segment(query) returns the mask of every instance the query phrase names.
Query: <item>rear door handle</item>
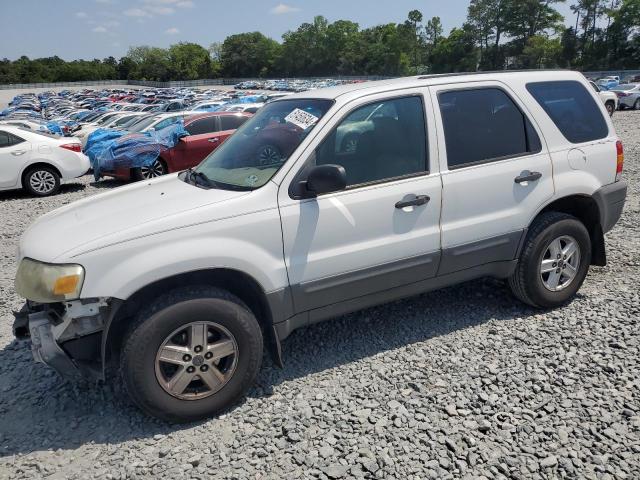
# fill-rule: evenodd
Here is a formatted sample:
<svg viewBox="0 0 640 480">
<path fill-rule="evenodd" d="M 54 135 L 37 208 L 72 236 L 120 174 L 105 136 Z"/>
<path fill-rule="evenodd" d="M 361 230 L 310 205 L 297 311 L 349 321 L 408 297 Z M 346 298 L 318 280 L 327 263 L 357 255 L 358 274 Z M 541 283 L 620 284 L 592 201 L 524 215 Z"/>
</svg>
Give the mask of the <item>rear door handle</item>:
<svg viewBox="0 0 640 480">
<path fill-rule="evenodd" d="M 213 143 L 217 143 L 219 142 L 219 138 L 217 137 L 211 139 L 209 139 L 208 142 Z"/>
<path fill-rule="evenodd" d="M 515 183 L 519 184 L 527 182 L 533 182 L 539 180 L 542 176 L 543 175 L 539 172 L 530 172 L 526 171 L 528 172 L 524 172 L 519 176 L 514 179 Z"/>
<path fill-rule="evenodd" d="M 14 151 L 10 153 L 15 156 L 19 156 L 25 154 L 26 152 L 26 150 L 16 150 L 18 151 Z"/>
<path fill-rule="evenodd" d="M 412 199 L 399 201 L 395 205 L 395 209 L 401 209 L 412 206 L 421 206 L 426 204 L 430 201 L 430 197 L 426 195 L 419 195 Z"/>
</svg>

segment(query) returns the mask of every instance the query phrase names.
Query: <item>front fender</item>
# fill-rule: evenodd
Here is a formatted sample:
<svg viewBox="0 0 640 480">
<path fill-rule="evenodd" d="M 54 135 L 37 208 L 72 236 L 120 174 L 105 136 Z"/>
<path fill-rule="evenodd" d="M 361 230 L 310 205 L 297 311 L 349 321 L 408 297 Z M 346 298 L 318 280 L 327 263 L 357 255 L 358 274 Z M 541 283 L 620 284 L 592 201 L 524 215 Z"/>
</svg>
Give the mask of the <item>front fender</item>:
<svg viewBox="0 0 640 480">
<path fill-rule="evenodd" d="M 128 298 L 137 291 L 154 282 L 180 274 L 206 269 L 225 268 L 240 271 L 254 278 L 266 294 L 287 286 L 287 275 L 283 256 L 280 220 L 277 209 L 271 209 L 246 216 L 235 217 L 216 222 L 210 222 L 146 236 L 75 256 L 73 261 L 84 266 L 86 271 L 85 281 L 82 291 L 82 298 L 101 297 Z"/>
</svg>

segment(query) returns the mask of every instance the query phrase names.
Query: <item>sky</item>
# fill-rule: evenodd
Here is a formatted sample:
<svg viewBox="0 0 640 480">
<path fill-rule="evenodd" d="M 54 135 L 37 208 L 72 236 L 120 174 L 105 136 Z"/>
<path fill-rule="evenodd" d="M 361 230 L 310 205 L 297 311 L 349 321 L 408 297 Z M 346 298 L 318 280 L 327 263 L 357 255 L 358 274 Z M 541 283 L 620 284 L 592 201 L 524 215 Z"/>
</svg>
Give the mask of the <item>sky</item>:
<svg viewBox="0 0 640 480">
<path fill-rule="evenodd" d="M 282 34 L 312 20 L 315 15 L 323 15 L 331 21 L 342 19 L 356 22 L 363 28 L 379 24 L 404 21 L 410 10 L 419 9 L 426 18 L 440 16 L 446 33 L 465 20 L 469 0 L 225 0 L 2 0 L 2 25 L 0 29 L 0 58 L 15 59 L 23 55 L 33 58 L 57 55 L 65 60 L 103 58 L 110 56 L 118 58 L 126 54 L 129 46 L 147 45 L 165 47 L 181 41 L 198 43 L 206 48 L 213 42 L 221 42 L 229 35 L 242 32 L 259 31 L 280 42 Z M 568 4 L 559 7 L 569 25 L 572 21 Z"/>
</svg>

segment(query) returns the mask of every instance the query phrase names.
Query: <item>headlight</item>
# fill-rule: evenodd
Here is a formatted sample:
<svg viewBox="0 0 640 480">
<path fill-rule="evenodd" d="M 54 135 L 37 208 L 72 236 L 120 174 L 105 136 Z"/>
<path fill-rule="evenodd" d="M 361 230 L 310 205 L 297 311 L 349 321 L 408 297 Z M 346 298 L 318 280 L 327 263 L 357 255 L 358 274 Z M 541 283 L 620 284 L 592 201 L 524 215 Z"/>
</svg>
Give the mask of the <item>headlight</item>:
<svg viewBox="0 0 640 480">
<path fill-rule="evenodd" d="M 15 288 L 18 294 L 29 300 L 40 303 L 50 303 L 77 299 L 80 295 L 84 279 L 84 268 L 79 265 L 72 264 L 60 265 L 43 263 L 24 257 L 19 266 L 15 281 Z"/>
</svg>

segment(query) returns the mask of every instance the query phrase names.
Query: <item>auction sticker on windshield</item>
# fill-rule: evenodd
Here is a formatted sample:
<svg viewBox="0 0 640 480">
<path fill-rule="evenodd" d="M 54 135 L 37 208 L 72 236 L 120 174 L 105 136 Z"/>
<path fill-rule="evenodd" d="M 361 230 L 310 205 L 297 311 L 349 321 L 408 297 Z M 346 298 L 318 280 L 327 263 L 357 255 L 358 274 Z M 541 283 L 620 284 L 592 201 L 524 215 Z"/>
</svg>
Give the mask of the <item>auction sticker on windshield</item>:
<svg viewBox="0 0 640 480">
<path fill-rule="evenodd" d="M 300 109 L 296 108 L 285 118 L 286 122 L 292 123 L 297 126 L 304 130 L 308 129 L 316 123 L 320 119 L 312 114 Z"/>
</svg>

